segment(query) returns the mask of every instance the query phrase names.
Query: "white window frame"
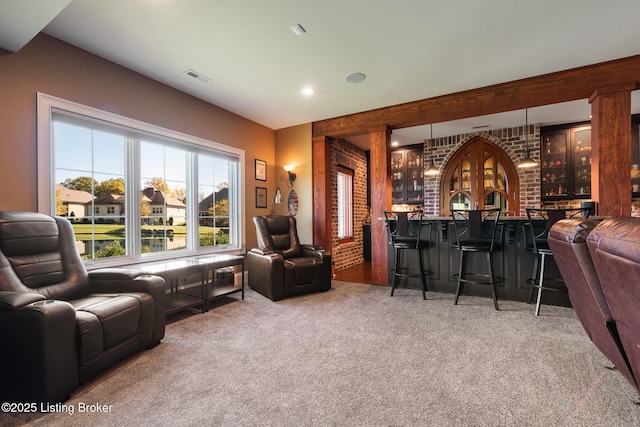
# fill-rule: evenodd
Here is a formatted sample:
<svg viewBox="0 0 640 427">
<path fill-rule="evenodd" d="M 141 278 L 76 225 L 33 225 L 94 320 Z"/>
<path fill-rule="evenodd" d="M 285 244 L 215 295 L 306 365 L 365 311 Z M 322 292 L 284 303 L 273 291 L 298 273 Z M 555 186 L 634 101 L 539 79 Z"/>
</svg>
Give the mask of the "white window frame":
<svg viewBox="0 0 640 427">
<path fill-rule="evenodd" d="M 354 203 L 353 197 L 354 193 L 354 171 L 346 167 L 338 166 L 336 179 L 337 183 L 338 225 L 338 241 L 353 240 L 354 236 L 354 228 L 353 224 L 354 220 L 354 211 L 353 207 Z M 340 174 L 348 177 L 348 185 L 341 189 L 340 180 Z"/>
<path fill-rule="evenodd" d="M 127 191 L 130 201 L 129 205 L 137 208 L 129 209 L 126 232 L 131 242 L 130 255 L 112 259 L 108 258 L 84 261 L 88 268 L 127 264 L 136 262 L 160 260 L 203 253 L 243 251 L 246 246 L 245 213 L 245 181 L 244 177 L 245 151 L 240 149 L 143 122 L 38 92 L 37 100 L 38 211 L 48 215 L 55 215 L 55 161 L 51 143 L 53 135 L 53 114 L 62 111 L 69 114 L 107 122 L 114 125 L 130 128 L 140 132 L 155 135 L 162 139 L 170 139 L 205 153 L 217 152 L 238 158 L 238 171 L 230 178 L 229 187 L 238 186 L 238 191 L 229 191 L 230 212 L 232 205 L 237 221 L 230 221 L 229 231 L 232 244 L 212 247 L 200 247 L 198 240 L 198 207 L 187 208 L 188 240 L 186 249 L 158 252 L 142 256 L 140 249 L 140 225 L 139 206 L 140 194 L 136 191 Z M 129 165 L 133 171 L 133 182 L 139 182 L 139 170 L 134 166 L 135 160 L 130 156 Z M 196 200 L 197 188 L 188 190 L 187 200 Z M 194 166 L 191 178 L 192 186 L 197 187 L 196 178 L 197 174 Z"/>
</svg>

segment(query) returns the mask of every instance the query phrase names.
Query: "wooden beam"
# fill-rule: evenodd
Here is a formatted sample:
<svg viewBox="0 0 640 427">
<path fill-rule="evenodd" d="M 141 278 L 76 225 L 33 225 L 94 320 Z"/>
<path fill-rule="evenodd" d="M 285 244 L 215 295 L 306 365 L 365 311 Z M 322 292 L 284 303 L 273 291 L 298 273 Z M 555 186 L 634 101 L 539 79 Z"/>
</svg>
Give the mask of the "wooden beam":
<svg viewBox="0 0 640 427">
<path fill-rule="evenodd" d="M 631 82 L 636 85 L 640 80 L 640 55 L 606 62 L 480 88 L 397 105 L 315 122 L 312 126 L 313 136 L 327 136 L 346 138 L 351 136 L 367 134 L 370 129 L 385 126 L 395 129 L 466 118 L 582 99 L 587 99 L 599 88 L 610 87 Z"/>
</svg>

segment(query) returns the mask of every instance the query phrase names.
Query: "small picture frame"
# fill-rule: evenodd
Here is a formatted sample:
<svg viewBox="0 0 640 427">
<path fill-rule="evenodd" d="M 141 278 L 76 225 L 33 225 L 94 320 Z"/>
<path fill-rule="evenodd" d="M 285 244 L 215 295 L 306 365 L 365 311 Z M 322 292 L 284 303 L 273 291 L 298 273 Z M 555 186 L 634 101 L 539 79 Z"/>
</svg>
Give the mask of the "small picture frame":
<svg viewBox="0 0 640 427">
<path fill-rule="evenodd" d="M 267 188 L 261 187 L 256 187 L 256 208 L 267 208 Z"/>
<path fill-rule="evenodd" d="M 266 161 L 257 159 L 255 159 L 255 179 L 261 181 L 266 181 L 267 179 L 267 172 L 266 174 L 267 165 Z"/>
</svg>

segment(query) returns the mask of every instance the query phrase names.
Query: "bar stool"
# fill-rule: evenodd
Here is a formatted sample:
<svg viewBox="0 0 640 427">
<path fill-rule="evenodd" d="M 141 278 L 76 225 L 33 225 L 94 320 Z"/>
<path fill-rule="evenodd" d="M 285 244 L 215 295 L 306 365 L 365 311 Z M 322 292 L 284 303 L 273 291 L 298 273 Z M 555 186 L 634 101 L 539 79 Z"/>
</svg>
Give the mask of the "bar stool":
<svg viewBox="0 0 640 427">
<path fill-rule="evenodd" d="M 456 306 L 464 283 L 491 285 L 492 293 L 495 309 L 499 311 L 496 292 L 496 281 L 493 270 L 493 252 L 501 247 L 500 243 L 495 241 L 498 233 L 498 228 L 502 228 L 499 220 L 501 209 L 472 210 L 452 210 L 455 240 L 452 242 L 452 246 L 460 252 L 460 257 L 458 274 L 453 277 L 457 279 L 457 288 L 454 304 Z M 488 273 L 467 272 L 467 258 L 470 253 L 486 253 L 487 267 Z"/>
<path fill-rule="evenodd" d="M 423 299 L 426 299 L 426 292 L 427 288 L 425 275 L 429 273 L 425 271 L 423 259 L 423 250 L 430 246 L 430 235 L 431 223 L 423 224 L 423 212 L 421 210 L 408 212 L 388 211 L 384 211 L 389 244 L 393 247 L 395 261 L 393 270 L 393 280 L 391 292 L 391 296 L 393 296 L 399 280 L 414 277 L 420 277 Z M 419 263 L 418 267 L 403 266 L 406 261 L 401 254 L 407 251 L 416 251 L 418 256 Z M 429 234 L 426 234 L 425 229 L 427 229 Z M 425 236 L 428 240 L 424 240 Z"/>
<path fill-rule="evenodd" d="M 537 290 L 535 316 L 539 316 L 541 301 L 542 290 L 559 291 L 565 290 L 544 285 L 545 280 L 548 282 L 553 281 L 563 283 L 563 279 L 553 279 L 544 277 L 545 273 L 546 260 L 548 256 L 552 257 L 553 254 L 548 244 L 547 239 L 549 231 L 554 224 L 561 219 L 572 218 L 580 214 L 588 218 L 589 212 L 582 209 L 548 209 L 526 208 L 528 222 L 526 225 L 529 229 L 529 234 L 530 242 L 527 238 L 527 251 L 534 253 L 536 257 L 532 274 L 532 278 L 527 281 L 532 284 L 528 302 L 531 305 L 536 288 Z"/>
</svg>

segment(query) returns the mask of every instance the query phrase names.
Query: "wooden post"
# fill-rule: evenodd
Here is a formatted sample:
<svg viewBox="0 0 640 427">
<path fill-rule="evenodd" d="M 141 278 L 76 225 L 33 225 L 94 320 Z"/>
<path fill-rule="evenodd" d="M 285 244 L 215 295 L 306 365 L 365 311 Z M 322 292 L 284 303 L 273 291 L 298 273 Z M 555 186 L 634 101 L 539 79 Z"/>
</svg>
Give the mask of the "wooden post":
<svg viewBox="0 0 640 427">
<path fill-rule="evenodd" d="M 331 209 L 332 205 L 331 168 L 331 139 L 325 136 L 312 138 L 312 163 L 313 175 L 312 179 L 313 193 L 313 243 L 322 247 L 333 254 L 333 241 L 332 218 Z"/>
<path fill-rule="evenodd" d="M 631 91 L 635 89 L 635 83 L 597 89 L 589 99 L 592 111 L 591 127 L 592 149 L 592 199 L 598 203 L 598 214 L 604 216 L 631 216 Z"/>
<path fill-rule="evenodd" d="M 370 177 L 371 199 L 371 260 L 372 280 L 373 284 L 388 284 L 388 251 L 385 224 L 382 219 L 384 211 L 389 209 L 391 205 L 391 197 L 390 152 L 390 143 L 391 131 L 387 126 L 369 130 L 370 136 Z"/>
</svg>

